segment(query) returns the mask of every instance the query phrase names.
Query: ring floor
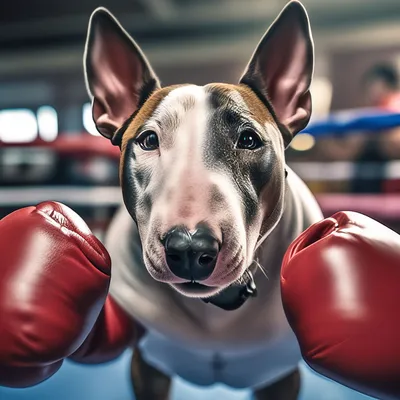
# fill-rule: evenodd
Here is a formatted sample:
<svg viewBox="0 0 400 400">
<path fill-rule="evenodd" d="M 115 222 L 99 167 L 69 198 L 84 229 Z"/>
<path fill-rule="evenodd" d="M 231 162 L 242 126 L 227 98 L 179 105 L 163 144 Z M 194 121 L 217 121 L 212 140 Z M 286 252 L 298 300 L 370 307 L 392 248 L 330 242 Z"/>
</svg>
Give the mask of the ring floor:
<svg viewBox="0 0 400 400">
<path fill-rule="evenodd" d="M 133 400 L 131 393 L 129 378 L 129 369 L 131 354 L 128 350 L 119 359 L 107 364 L 95 366 L 83 366 L 66 361 L 58 373 L 47 381 L 35 387 L 26 389 L 12 389 L 0 387 L 0 400 L 127 400 Z M 301 392 L 299 400 L 365 400 L 373 398 L 361 394 L 339 385 L 312 372 L 303 362 L 301 368 L 304 383 Z M 173 385 L 173 400 L 251 400 L 252 396 L 248 390 L 233 390 L 220 386 L 205 388 L 195 387 L 177 378 Z"/>
</svg>

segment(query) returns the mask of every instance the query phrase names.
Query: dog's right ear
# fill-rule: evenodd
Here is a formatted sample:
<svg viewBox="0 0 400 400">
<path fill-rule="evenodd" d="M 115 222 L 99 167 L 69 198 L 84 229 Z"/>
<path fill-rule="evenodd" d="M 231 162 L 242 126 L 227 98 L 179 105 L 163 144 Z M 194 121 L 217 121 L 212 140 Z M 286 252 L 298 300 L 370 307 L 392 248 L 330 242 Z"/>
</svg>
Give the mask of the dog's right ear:
<svg viewBox="0 0 400 400">
<path fill-rule="evenodd" d="M 138 46 L 110 12 L 103 8 L 97 8 L 91 16 L 88 29 L 84 59 L 84 66 L 86 82 L 89 93 L 93 99 L 93 117 L 97 130 L 104 136 L 112 140 L 113 144 L 119 144 L 115 134 L 124 123 L 145 101 L 152 92 L 160 87 L 159 81 L 146 58 Z"/>
<path fill-rule="evenodd" d="M 314 49 L 312 35 L 308 15 L 303 5 L 298 0 L 292 0 L 282 11 L 261 40 L 248 65 L 246 71 L 242 77 L 240 82 L 248 86 L 257 93 L 259 97 L 271 105 L 278 121 L 283 135 L 285 147 L 289 145 L 294 136 L 308 124 L 311 113 L 311 100 L 310 87 L 314 66 Z"/>
</svg>

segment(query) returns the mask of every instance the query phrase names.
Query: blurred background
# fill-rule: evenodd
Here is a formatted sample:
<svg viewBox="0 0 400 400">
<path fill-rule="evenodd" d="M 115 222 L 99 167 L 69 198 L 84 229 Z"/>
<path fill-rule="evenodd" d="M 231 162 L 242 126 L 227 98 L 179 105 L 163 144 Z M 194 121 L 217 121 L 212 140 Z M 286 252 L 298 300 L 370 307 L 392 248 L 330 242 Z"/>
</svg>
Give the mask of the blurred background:
<svg viewBox="0 0 400 400">
<path fill-rule="evenodd" d="M 0 3 L 0 217 L 19 207 L 49 199 L 63 201 L 82 215 L 100 237 L 120 200 L 118 185 L 118 150 L 98 136 L 94 128 L 82 70 L 82 58 L 88 21 L 91 12 L 100 5 L 110 9 L 142 47 L 164 84 L 179 83 L 237 82 L 258 41 L 285 4 L 286 0 L 75 0 L 65 2 L 50 0 L 15 0 Z M 310 16 L 316 48 L 316 65 L 313 86 L 313 121 L 322 120 L 334 112 L 368 107 L 379 107 L 399 111 L 398 76 L 400 61 L 400 0 L 303 0 Z M 400 193 L 400 130 L 396 127 L 389 130 L 349 132 L 345 135 L 334 135 L 334 131 L 315 137 L 304 132 L 296 137 L 286 155 L 289 163 L 311 187 L 327 215 L 338 209 L 355 209 L 368 214 L 398 229 L 400 216 L 397 197 Z"/>
<path fill-rule="evenodd" d="M 82 61 L 87 25 L 91 13 L 97 6 L 105 6 L 115 15 L 143 49 L 164 84 L 180 83 L 237 82 L 258 41 L 285 4 L 286 0 L 33 0 L 0 1 L 0 218 L 18 208 L 45 200 L 59 200 L 70 206 L 83 216 L 100 239 L 121 199 L 118 183 L 118 150 L 97 135 L 91 117 L 91 110 L 83 76 Z M 400 0 L 303 0 L 310 17 L 316 49 L 316 68 L 312 87 L 314 112 L 311 124 L 327 120 L 340 111 L 349 119 L 361 109 L 372 115 L 376 109 L 400 112 L 399 78 L 400 64 Z M 315 194 L 326 215 L 345 209 L 363 212 L 381 221 L 400 232 L 400 128 L 381 129 L 378 124 L 377 129 L 358 129 L 337 135 L 332 126 L 319 136 L 304 132 L 298 135 L 287 152 L 288 164 L 304 179 Z"/>
</svg>

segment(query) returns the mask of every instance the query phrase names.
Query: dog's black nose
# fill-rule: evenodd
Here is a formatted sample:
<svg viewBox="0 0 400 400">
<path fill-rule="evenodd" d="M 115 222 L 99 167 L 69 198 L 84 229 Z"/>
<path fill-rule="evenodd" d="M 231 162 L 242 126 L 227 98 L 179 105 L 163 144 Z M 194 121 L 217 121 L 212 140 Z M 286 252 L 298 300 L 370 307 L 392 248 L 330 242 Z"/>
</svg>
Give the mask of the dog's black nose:
<svg viewBox="0 0 400 400">
<path fill-rule="evenodd" d="M 199 281 L 204 280 L 210 276 L 215 267 L 219 251 L 219 244 L 208 228 L 200 228 L 192 234 L 186 229 L 181 227 L 177 227 L 169 231 L 165 238 L 164 244 L 167 264 L 170 269 L 176 276 L 189 281 Z"/>
</svg>

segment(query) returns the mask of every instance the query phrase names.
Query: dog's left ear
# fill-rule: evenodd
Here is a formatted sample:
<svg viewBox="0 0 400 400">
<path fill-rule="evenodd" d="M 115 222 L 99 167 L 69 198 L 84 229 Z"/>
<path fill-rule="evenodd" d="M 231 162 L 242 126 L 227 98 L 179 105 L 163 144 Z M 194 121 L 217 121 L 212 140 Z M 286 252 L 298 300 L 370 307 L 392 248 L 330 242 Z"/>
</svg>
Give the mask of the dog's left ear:
<svg viewBox="0 0 400 400">
<path fill-rule="evenodd" d="M 116 19 L 107 9 L 100 7 L 92 13 L 89 24 L 84 60 L 85 77 L 89 93 L 93 99 L 93 119 L 99 132 L 118 146 L 120 139 L 117 131 L 133 113 L 138 110 L 152 92 L 161 87 L 159 81 L 146 58 L 139 47 L 126 31 L 122 27 Z"/>
<path fill-rule="evenodd" d="M 302 4 L 297 1 L 291 1 L 283 10 L 263 37 L 254 53 L 240 82 L 247 85 L 260 97 L 270 105 L 284 136 L 284 142 L 287 147 L 294 136 L 308 124 L 311 113 L 311 95 L 309 89 L 313 73 L 314 63 L 314 53 L 312 36 L 308 17 L 305 9 Z"/>
</svg>

